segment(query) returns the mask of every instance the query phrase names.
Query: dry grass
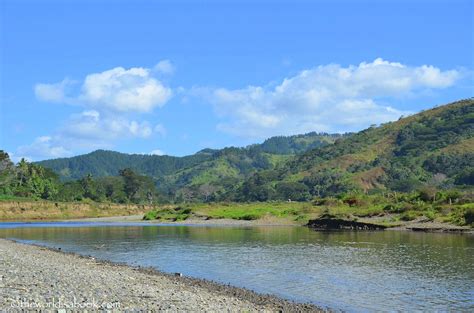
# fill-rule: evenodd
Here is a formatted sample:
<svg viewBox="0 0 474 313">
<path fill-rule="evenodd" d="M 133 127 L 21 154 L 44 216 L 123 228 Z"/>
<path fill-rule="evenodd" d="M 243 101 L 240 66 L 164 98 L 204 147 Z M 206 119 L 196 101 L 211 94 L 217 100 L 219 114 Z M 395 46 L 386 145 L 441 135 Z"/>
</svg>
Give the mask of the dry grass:
<svg viewBox="0 0 474 313">
<path fill-rule="evenodd" d="M 95 217 L 100 217 L 121 216 L 142 214 L 147 211 L 153 209 L 153 206 L 147 205 L 123 204 L 94 203 L 70 202 L 32 201 L 0 201 L 0 220 L 12 221 L 15 220 L 48 220 L 69 219 Z"/>
</svg>

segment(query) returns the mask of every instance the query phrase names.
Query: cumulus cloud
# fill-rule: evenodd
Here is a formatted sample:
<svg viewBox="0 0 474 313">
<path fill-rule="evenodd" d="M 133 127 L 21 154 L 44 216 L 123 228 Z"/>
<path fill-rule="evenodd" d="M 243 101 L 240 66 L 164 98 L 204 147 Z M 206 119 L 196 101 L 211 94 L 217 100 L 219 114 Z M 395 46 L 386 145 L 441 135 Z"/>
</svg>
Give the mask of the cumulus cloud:
<svg viewBox="0 0 474 313">
<path fill-rule="evenodd" d="M 58 144 L 55 139 L 49 136 L 41 136 L 36 138 L 32 144 L 20 146 L 17 151 L 18 158 L 24 158 L 28 160 L 36 159 L 41 158 L 57 158 L 62 157 L 69 156 L 73 153 L 61 145 Z"/>
<path fill-rule="evenodd" d="M 412 67 L 400 63 L 390 62 L 379 58 L 371 62 L 345 67 L 335 64 L 325 65 L 303 71 L 292 77 L 284 79 L 281 83 L 275 86 L 251 86 L 241 89 L 230 90 L 225 88 L 209 89 L 198 89 L 197 93 L 204 96 L 214 104 L 216 112 L 224 120 L 216 127 L 223 131 L 244 136 L 265 137 L 277 134 L 285 134 L 318 131 L 336 132 L 357 130 L 374 123 L 381 123 L 393 120 L 411 112 L 398 110 L 386 104 L 386 99 L 411 95 L 423 90 L 451 87 L 460 77 L 460 73 L 455 70 L 442 71 L 438 68 L 427 65 Z"/>
<path fill-rule="evenodd" d="M 111 148 L 116 141 L 131 138 L 147 138 L 151 136 L 154 130 L 150 123 L 146 121 L 139 122 L 134 120 L 128 120 L 127 118 L 113 115 L 107 116 L 95 110 L 87 110 L 78 114 L 74 114 L 60 126 L 52 136 L 42 136 L 35 139 L 33 143 L 19 147 L 17 150 L 17 154 L 33 160 L 71 156 L 73 151 L 88 151 L 101 148 Z"/>
<path fill-rule="evenodd" d="M 174 94 L 180 96 L 183 103 L 194 97 L 203 98 L 212 104 L 219 119 L 217 130 L 241 136 L 259 138 L 316 131 L 334 132 L 357 131 L 370 125 L 394 120 L 412 112 L 398 109 L 394 100 L 452 86 L 462 77 L 458 70 L 442 70 L 431 65 L 411 66 L 378 58 L 371 62 L 363 62 L 357 65 L 344 66 L 336 64 L 323 65 L 302 71 L 277 83 L 259 86 L 249 86 L 239 89 L 200 87 L 188 89 L 181 87 L 172 90 L 159 77 L 174 73 L 174 65 L 168 60 L 162 60 L 152 68 L 136 67 L 128 68 L 118 67 L 101 72 L 88 74 L 82 81 L 65 80 L 54 84 L 39 83 L 34 86 L 36 97 L 41 101 L 71 104 L 82 106 L 82 112 L 71 115 L 51 136 L 39 137 L 30 145 L 20 147 L 17 154 L 37 158 L 66 156 L 82 147 L 88 149 L 107 148 L 123 138 L 149 138 L 155 135 L 166 136 L 166 128 L 161 124 L 150 123 L 137 117 L 166 104 Z M 151 154 L 163 153 L 158 149 Z"/>
<path fill-rule="evenodd" d="M 60 130 L 60 133 L 68 137 L 95 140 L 101 140 L 105 142 L 120 138 L 135 137 L 147 138 L 152 134 L 153 130 L 149 123 L 147 122 L 130 121 L 123 117 L 113 115 L 111 116 L 102 116 L 100 112 L 94 110 L 90 110 L 71 116 L 71 117 Z"/>
<path fill-rule="evenodd" d="M 173 74 L 175 70 L 175 69 L 173 65 L 170 60 L 162 60 L 154 66 L 154 70 L 160 73 L 165 74 Z"/>
<path fill-rule="evenodd" d="M 152 72 L 149 68 L 137 67 L 126 69 L 121 66 L 98 73 L 94 73 L 87 75 L 81 85 L 80 90 L 75 92 L 70 88 L 71 82 L 66 79 L 59 83 L 51 84 L 40 83 L 35 85 L 35 93 L 37 98 L 42 101 L 62 103 L 73 103 L 98 109 L 105 109 L 118 112 L 151 112 L 154 108 L 163 106 L 172 96 L 172 90 L 156 78 L 152 76 Z M 161 65 L 163 72 L 167 67 L 165 61 L 165 65 Z"/>
<path fill-rule="evenodd" d="M 85 100 L 85 102 L 97 107 L 104 106 L 110 109 L 124 112 L 128 111 L 149 112 L 156 107 L 163 106 L 170 98 L 172 93 L 170 88 L 166 87 L 158 80 L 150 76 L 150 70 L 143 68 L 132 68 L 127 70 L 121 67 L 119 67 L 99 73 L 91 74 L 85 78 L 80 98 Z"/>
<path fill-rule="evenodd" d="M 157 72 L 170 74 L 173 70 L 173 66 L 169 60 L 160 61 L 153 69 L 138 67 L 127 68 L 119 67 L 97 73 L 88 74 L 82 81 L 73 81 L 67 78 L 60 82 L 51 84 L 39 83 L 34 86 L 35 95 L 41 101 L 75 105 L 83 107 L 82 112 L 70 115 L 56 130 L 51 136 L 38 137 L 32 144 L 19 147 L 18 152 L 22 155 L 27 155 L 32 159 L 51 158 L 70 155 L 71 151 L 86 150 L 101 148 L 111 148 L 116 141 L 128 138 L 148 138 L 154 134 L 165 136 L 167 131 L 161 123 L 154 126 L 147 121 L 136 118 L 138 114 L 152 112 L 155 108 L 163 106 L 172 96 L 172 90 L 154 76 Z"/>
<path fill-rule="evenodd" d="M 66 94 L 68 88 L 74 83 L 67 78 L 62 81 L 58 83 L 48 84 L 43 83 L 39 83 L 34 86 L 34 91 L 37 98 L 42 101 L 49 102 L 70 102 Z"/>
<path fill-rule="evenodd" d="M 160 156 L 165 154 L 162 150 L 158 149 L 154 149 L 156 150 L 153 150 L 149 153 L 152 155 L 156 155 Z"/>
</svg>

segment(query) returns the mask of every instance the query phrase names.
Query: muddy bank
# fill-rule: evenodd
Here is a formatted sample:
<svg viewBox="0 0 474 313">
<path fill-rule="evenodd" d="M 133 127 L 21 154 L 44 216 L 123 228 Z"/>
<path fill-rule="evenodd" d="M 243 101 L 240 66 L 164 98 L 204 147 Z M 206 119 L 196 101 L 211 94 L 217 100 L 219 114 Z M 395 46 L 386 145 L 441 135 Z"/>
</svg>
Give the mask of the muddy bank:
<svg viewBox="0 0 474 313">
<path fill-rule="evenodd" d="M 130 310 L 204 311 L 226 312 L 255 311 L 313 312 L 320 311 L 317 307 L 307 304 L 298 304 L 272 296 L 258 294 L 248 290 L 219 284 L 204 280 L 166 274 L 152 269 L 131 267 L 121 264 L 99 261 L 95 259 L 0 239 L 0 311 L 17 311 L 21 308 L 26 309 L 52 309 L 69 308 L 82 309 L 87 308 L 91 310 L 105 309 L 117 311 Z"/>
<path fill-rule="evenodd" d="M 386 226 L 369 223 L 360 222 L 351 220 L 347 220 L 335 218 L 317 218 L 319 219 L 310 220 L 307 225 L 309 227 L 318 230 L 382 230 L 387 228 Z"/>
<path fill-rule="evenodd" d="M 204 225 L 227 226 L 301 226 L 301 224 L 287 219 L 275 217 L 265 217 L 260 219 L 254 220 L 221 219 L 217 219 L 197 218 L 193 217 L 185 220 L 176 221 L 164 220 L 143 220 L 143 214 L 139 215 L 121 216 L 91 218 L 69 219 L 61 220 L 64 221 L 97 222 L 140 222 L 159 225 L 162 224 L 185 225 Z"/>
<path fill-rule="evenodd" d="M 422 232 L 435 232 L 458 233 L 465 233 L 470 234 L 474 233 L 474 229 L 467 226 L 460 226 L 422 219 L 412 221 L 400 222 L 397 226 L 382 225 L 380 217 L 370 218 L 363 218 L 356 220 L 336 218 L 334 217 L 323 217 L 325 216 L 308 221 L 307 226 L 316 230 L 353 230 L 360 231 L 387 230 L 417 231 Z"/>
</svg>

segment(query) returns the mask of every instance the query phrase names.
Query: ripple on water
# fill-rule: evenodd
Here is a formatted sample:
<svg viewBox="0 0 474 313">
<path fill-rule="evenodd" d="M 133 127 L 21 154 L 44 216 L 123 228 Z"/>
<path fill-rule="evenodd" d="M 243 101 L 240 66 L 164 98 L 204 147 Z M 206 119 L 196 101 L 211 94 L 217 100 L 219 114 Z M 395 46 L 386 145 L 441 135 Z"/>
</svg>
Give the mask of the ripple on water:
<svg viewBox="0 0 474 313">
<path fill-rule="evenodd" d="M 303 227 L 231 227 L 153 226 L 136 224 L 128 226 L 109 223 L 105 225 L 78 224 L 74 226 L 57 224 L 36 225 L 19 228 L 19 224 L 0 227 L 0 237 L 11 237 L 51 246 L 112 261 L 144 266 L 152 266 L 161 270 L 210 279 L 276 295 L 298 301 L 311 302 L 322 306 L 349 311 L 424 310 L 474 311 L 474 241 L 472 236 L 466 235 L 383 231 L 385 232 L 316 232 Z"/>
</svg>

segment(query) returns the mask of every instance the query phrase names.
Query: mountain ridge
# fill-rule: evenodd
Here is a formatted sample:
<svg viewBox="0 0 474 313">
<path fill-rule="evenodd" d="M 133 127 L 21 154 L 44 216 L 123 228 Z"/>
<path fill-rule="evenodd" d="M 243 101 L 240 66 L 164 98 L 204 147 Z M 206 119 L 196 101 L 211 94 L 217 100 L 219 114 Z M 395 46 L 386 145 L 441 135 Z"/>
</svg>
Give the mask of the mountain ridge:
<svg viewBox="0 0 474 313">
<path fill-rule="evenodd" d="M 35 163 L 52 170 L 58 174 L 63 181 L 79 179 L 89 174 L 95 177 L 115 176 L 122 168 L 130 168 L 140 174 L 149 176 L 155 179 L 161 191 L 169 192 L 188 184 L 213 183 L 221 179 L 232 178 L 232 182 L 243 179 L 256 170 L 271 168 L 288 157 L 314 147 L 329 144 L 345 135 L 310 132 L 306 134 L 290 136 L 278 136 L 270 138 L 259 144 L 255 144 L 240 148 L 234 147 L 228 147 L 220 149 L 203 149 L 191 155 L 181 157 L 162 155 L 127 154 L 108 150 L 97 150 L 90 153 L 73 157 L 40 161 Z"/>
<path fill-rule="evenodd" d="M 264 201 L 282 197 L 278 185 L 285 184 L 287 190 L 289 186 L 298 191 L 299 199 L 308 199 L 315 196 L 334 196 L 353 191 L 373 192 L 387 190 L 408 192 L 424 186 L 472 185 L 474 173 L 474 99 L 470 98 L 430 109 L 377 127 L 369 128 L 337 140 L 334 144 L 309 150 L 289 160 L 282 168 L 259 173 L 245 181 L 239 193 L 240 200 L 253 200 Z"/>
<path fill-rule="evenodd" d="M 140 174 L 152 177 L 161 193 L 174 197 L 179 194 L 203 193 L 201 187 L 213 194 L 213 200 L 258 201 L 295 199 L 306 200 L 316 197 L 336 196 L 350 192 L 376 192 L 395 191 L 408 192 L 427 185 L 439 187 L 473 185 L 474 143 L 474 99 L 470 98 L 430 109 L 378 126 L 373 126 L 356 133 L 344 134 L 309 133 L 302 135 L 272 137 L 261 143 L 241 148 L 231 147 L 220 149 L 202 149 L 193 155 L 182 157 L 129 154 L 100 150 L 82 156 L 38 162 L 39 164 L 51 169 L 67 180 L 91 174 L 96 177 L 115 176 L 120 169 L 130 168 Z"/>
</svg>

